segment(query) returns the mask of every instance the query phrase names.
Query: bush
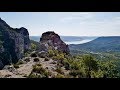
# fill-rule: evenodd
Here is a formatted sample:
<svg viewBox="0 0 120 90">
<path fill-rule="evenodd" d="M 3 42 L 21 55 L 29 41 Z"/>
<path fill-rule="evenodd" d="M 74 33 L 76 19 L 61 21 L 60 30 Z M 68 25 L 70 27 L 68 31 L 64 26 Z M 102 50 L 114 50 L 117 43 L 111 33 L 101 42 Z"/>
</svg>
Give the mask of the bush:
<svg viewBox="0 0 120 90">
<path fill-rule="evenodd" d="M 47 57 L 45 57 L 45 61 L 49 61 L 50 59 Z"/>
<path fill-rule="evenodd" d="M 19 68 L 19 65 L 15 64 L 13 65 L 15 69 L 16 67 L 16 69 Z"/>
<path fill-rule="evenodd" d="M 37 57 L 37 54 L 35 52 L 30 55 L 32 57 Z"/>
<path fill-rule="evenodd" d="M 61 74 L 58 74 L 54 77 L 57 78 L 65 78 L 65 76 Z"/>
<path fill-rule="evenodd" d="M 40 77 L 44 78 L 48 78 L 51 74 L 50 72 L 45 70 L 41 65 L 42 64 L 37 64 L 33 66 L 33 68 L 32 72 L 34 72 L 40 74 Z"/>
<path fill-rule="evenodd" d="M 42 66 L 34 65 L 33 68 L 33 72 L 40 73 L 41 74 L 46 71 L 43 67 L 42 69 Z"/>
<path fill-rule="evenodd" d="M 55 71 L 61 74 L 65 74 L 64 73 L 61 68 L 62 67 L 57 67 Z"/>
<path fill-rule="evenodd" d="M 34 57 L 34 62 L 38 62 L 39 60 L 40 59 L 36 57 L 35 59 Z"/>
<path fill-rule="evenodd" d="M 50 58 L 51 57 L 55 56 L 55 54 L 53 50 L 48 50 L 48 54 Z"/>
<path fill-rule="evenodd" d="M 46 71 L 43 73 L 48 79 L 49 77 L 50 76 L 53 74 L 51 72 L 47 71 Z"/>
<path fill-rule="evenodd" d="M 23 77 L 28 77 L 26 73 Z"/>
<path fill-rule="evenodd" d="M 31 48 L 32 50 L 36 50 L 36 46 L 37 47 L 34 43 L 31 43 Z"/>
<path fill-rule="evenodd" d="M 23 64 L 25 63 L 21 60 L 20 60 L 15 64 L 18 65 Z"/>
<path fill-rule="evenodd" d="M 26 78 L 41 78 L 41 76 L 34 73 L 30 73 L 30 75 Z"/>
<path fill-rule="evenodd" d="M 38 63 L 40 64 L 36 64 L 36 66 L 42 66 L 42 64 Z"/>
<path fill-rule="evenodd" d="M 80 66 L 78 62 L 74 61 L 75 62 L 71 63 L 71 69 L 74 70 L 79 70 Z"/>
<path fill-rule="evenodd" d="M 24 61 L 29 62 L 30 60 L 30 58 L 28 57 L 24 59 Z"/>
<path fill-rule="evenodd" d="M 4 78 L 9 77 L 12 75 L 8 74 L 4 76 L 6 77 Z"/>
<path fill-rule="evenodd" d="M 58 60 L 57 56 L 53 56 L 52 59 L 57 61 Z"/>
<path fill-rule="evenodd" d="M 29 57 L 29 56 L 32 51 L 30 50 L 28 50 L 24 52 L 24 57 Z"/>
<path fill-rule="evenodd" d="M 44 58 L 47 56 L 46 52 L 39 52 L 38 55 L 39 56 L 37 57 Z"/>
<path fill-rule="evenodd" d="M 60 60 L 60 63 L 64 66 L 66 70 L 70 70 L 70 65 L 67 59 L 65 58 L 64 60 Z"/>
<path fill-rule="evenodd" d="M 79 70 L 73 70 L 69 72 L 69 75 L 76 77 L 81 78 L 85 76 L 86 75 L 82 74 L 84 73 Z"/>
<path fill-rule="evenodd" d="M 70 70 L 70 66 L 69 63 L 65 62 L 67 63 L 64 63 L 64 66 L 66 70 Z"/>
<path fill-rule="evenodd" d="M 83 58 L 83 62 L 86 67 L 87 67 L 89 71 L 94 70 L 92 71 L 97 71 L 98 69 L 98 64 L 96 60 L 95 61 L 93 57 L 89 55 L 85 55 Z"/>
</svg>

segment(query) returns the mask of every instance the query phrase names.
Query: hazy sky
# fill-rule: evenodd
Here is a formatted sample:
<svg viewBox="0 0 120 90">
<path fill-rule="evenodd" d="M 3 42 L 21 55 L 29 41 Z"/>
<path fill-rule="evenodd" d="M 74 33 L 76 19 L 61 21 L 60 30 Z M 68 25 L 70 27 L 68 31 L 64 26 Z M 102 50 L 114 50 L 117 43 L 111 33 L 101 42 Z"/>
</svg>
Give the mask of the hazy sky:
<svg viewBox="0 0 120 90">
<path fill-rule="evenodd" d="M 8 23 L 11 27 L 16 28 L 24 27 L 28 29 L 30 36 L 38 36 L 42 34 L 43 32 L 48 31 L 54 31 L 60 35 L 73 36 L 111 36 L 109 35 L 116 36 L 120 36 L 120 12 L 0 12 L 0 17 Z"/>
</svg>

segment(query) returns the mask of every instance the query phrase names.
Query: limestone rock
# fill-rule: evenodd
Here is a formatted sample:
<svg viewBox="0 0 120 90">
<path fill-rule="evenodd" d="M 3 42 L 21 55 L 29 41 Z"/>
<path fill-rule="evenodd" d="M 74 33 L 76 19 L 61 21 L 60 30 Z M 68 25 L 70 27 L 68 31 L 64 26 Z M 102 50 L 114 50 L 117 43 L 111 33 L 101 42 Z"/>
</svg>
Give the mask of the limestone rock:
<svg viewBox="0 0 120 90">
<path fill-rule="evenodd" d="M 7 23 L 0 18 L 0 63 L 3 63 L 1 64 L 0 65 L 0 69 L 2 69 L 1 66 L 2 64 L 5 65 L 12 63 L 16 63 L 19 59 L 21 59 L 26 51 L 30 49 L 30 43 L 29 34 L 27 29 L 22 27 L 20 28 L 14 28 L 10 27 Z"/>
<path fill-rule="evenodd" d="M 38 50 L 43 51 L 48 51 L 50 49 L 61 51 L 68 54 L 69 53 L 69 49 L 68 45 L 65 44 L 61 39 L 59 35 L 52 31 L 48 31 L 48 32 L 43 33 L 40 39 L 40 49 Z"/>
</svg>

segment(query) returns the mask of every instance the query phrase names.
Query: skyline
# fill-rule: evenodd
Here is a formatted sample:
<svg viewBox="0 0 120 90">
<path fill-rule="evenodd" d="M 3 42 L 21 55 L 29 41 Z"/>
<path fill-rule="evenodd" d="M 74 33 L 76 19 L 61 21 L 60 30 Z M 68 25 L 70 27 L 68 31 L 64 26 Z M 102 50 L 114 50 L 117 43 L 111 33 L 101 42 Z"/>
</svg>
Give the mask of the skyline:
<svg viewBox="0 0 120 90">
<path fill-rule="evenodd" d="M 53 31 L 62 36 L 120 36 L 120 13 L 118 12 L 0 12 L 0 18 L 4 20 L 7 24 L 14 28 L 26 27 L 24 28 L 28 29 L 30 37 L 31 36 L 41 36 L 41 34 L 47 31 Z"/>
</svg>

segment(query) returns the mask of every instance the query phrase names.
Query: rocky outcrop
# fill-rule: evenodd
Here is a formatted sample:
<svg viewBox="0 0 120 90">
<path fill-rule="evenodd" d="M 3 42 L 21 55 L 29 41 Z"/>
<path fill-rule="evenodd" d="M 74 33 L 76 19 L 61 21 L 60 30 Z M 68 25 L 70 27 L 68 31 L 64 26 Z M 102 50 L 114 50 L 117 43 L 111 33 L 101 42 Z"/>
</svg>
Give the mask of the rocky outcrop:
<svg viewBox="0 0 120 90">
<path fill-rule="evenodd" d="M 29 34 L 27 29 L 23 27 L 19 28 L 12 28 L 4 21 L 0 18 L 0 69 L 2 69 L 4 65 L 10 64 L 11 63 L 15 63 L 20 59 L 21 59 L 26 51 L 30 49 L 30 45 Z"/>
<path fill-rule="evenodd" d="M 50 49 L 61 51 L 67 54 L 69 53 L 69 50 L 68 45 L 65 44 L 61 39 L 59 35 L 52 31 L 48 31 L 48 32 L 43 33 L 40 39 L 40 49 L 38 50 L 43 51 L 48 51 Z"/>
</svg>

